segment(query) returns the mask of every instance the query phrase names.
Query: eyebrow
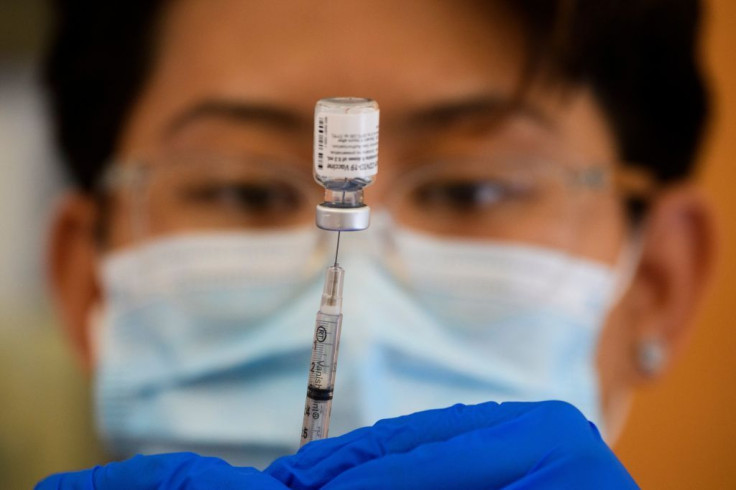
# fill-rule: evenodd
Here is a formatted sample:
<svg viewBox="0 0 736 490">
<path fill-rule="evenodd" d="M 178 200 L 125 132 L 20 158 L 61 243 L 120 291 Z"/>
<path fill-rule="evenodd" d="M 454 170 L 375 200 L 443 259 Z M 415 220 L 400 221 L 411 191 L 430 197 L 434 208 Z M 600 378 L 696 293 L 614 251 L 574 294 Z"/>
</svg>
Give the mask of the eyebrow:
<svg viewBox="0 0 736 490">
<path fill-rule="evenodd" d="M 311 120 L 307 120 L 294 111 L 274 105 L 263 103 L 257 103 L 226 99 L 208 99 L 189 108 L 173 118 L 164 131 L 165 135 L 169 136 L 197 121 L 210 118 L 231 120 L 241 124 L 251 123 L 271 127 L 275 129 L 292 131 L 311 127 Z"/>
<path fill-rule="evenodd" d="M 523 116 L 545 127 L 552 127 L 553 123 L 549 116 L 540 108 L 517 98 L 489 95 L 478 95 L 438 104 L 425 109 L 421 109 L 414 112 L 406 120 L 409 125 L 428 128 L 441 127 L 459 121 L 475 118 L 491 120 L 500 120 L 511 115 Z"/>
<path fill-rule="evenodd" d="M 402 126 L 429 129 L 440 129 L 456 122 L 474 118 L 498 121 L 510 115 L 519 115 L 530 119 L 546 127 L 552 127 L 552 121 L 541 109 L 522 100 L 500 96 L 488 95 L 476 95 L 455 100 L 443 101 L 426 107 L 413 110 L 403 118 Z M 229 120 L 242 124 L 253 124 L 270 127 L 275 130 L 292 131 L 311 129 L 313 123 L 311 118 L 306 118 L 295 111 L 273 104 L 226 99 L 207 99 L 185 110 L 173 118 L 164 131 L 165 136 L 169 136 L 198 121 L 212 118 Z"/>
</svg>

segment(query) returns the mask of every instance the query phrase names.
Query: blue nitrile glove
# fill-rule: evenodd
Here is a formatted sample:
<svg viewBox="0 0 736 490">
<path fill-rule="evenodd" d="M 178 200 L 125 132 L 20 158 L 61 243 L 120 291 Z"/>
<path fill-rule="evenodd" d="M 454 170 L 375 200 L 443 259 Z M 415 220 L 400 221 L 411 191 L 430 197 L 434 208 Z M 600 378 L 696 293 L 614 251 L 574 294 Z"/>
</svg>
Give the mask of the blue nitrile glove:
<svg viewBox="0 0 736 490">
<path fill-rule="evenodd" d="M 250 489 L 283 490 L 287 488 L 280 482 L 254 468 L 248 467 L 233 467 L 221 459 L 201 456 L 191 453 L 174 453 L 146 456 L 139 455 L 125 461 L 112 463 L 77 472 L 56 474 L 48 477 L 36 485 L 36 490 L 193 490 L 217 489 L 221 490 Z"/>
<path fill-rule="evenodd" d="M 446 409 L 425 411 L 402 417 L 380 421 L 372 427 L 359 429 L 343 436 L 309 443 L 296 454 L 278 459 L 264 471 L 293 489 L 310 488 L 338 489 L 347 488 L 416 488 L 449 489 L 502 488 L 629 489 L 638 487 L 626 470 L 602 440 L 597 430 L 576 408 L 566 403 L 553 401 L 532 403 L 488 403 L 472 406 L 456 405 Z"/>
</svg>

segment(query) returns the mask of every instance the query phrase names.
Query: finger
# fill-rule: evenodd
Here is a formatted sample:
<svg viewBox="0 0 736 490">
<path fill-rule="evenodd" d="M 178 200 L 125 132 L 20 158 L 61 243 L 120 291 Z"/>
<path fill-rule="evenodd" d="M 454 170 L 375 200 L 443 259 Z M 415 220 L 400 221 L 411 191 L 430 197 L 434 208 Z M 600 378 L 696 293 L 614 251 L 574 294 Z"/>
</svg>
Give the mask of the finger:
<svg viewBox="0 0 736 490">
<path fill-rule="evenodd" d="M 520 417 L 528 413 L 541 411 L 547 403 L 489 403 L 467 406 L 459 404 L 445 409 L 430 410 L 392 419 L 381 420 L 372 427 L 359 429 L 340 437 L 313 442 L 303 447 L 296 455 L 285 457 L 276 461 L 265 471 L 292 488 L 306 488 L 323 485 L 342 472 L 371 460 L 395 453 L 404 453 L 422 445 L 447 440 L 461 434 L 495 426 Z M 583 417 L 573 408 L 578 417 Z"/>
<path fill-rule="evenodd" d="M 36 486 L 36 490 L 156 490 L 162 488 L 174 490 L 181 489 L 193 490 L 217 488 L 262 488 L 270 490 L 286 490 L 281 483 L 253 468 L 236 468 L 217 458 L 208 458 L 189 453 L 168 454 L 145 456 L 140 455 L 121 462 L 116 462 L 82 471 L 53 475 L 43 480 Z"/>
<path fill-rule="evenodd" d="M 444 441 L 436 441 L 417 446 L 407 452 L 390 453 L 345 470 L 324 485 L 324 489 L 363 488 L 448 488 L 500 488 L 523 481 L 536 481 L 540 488 L 557 487 L 551 483 L 557 482 L 568 489 L 572 483 L 577 488 L 601 488 L 604 484 L 613 487 L 632 481 L 590 425 L 577 410 L 566 404 L 541 404 L 515 418 L 508 418 L 491 426 L 463 433 Z M 529 476 L 537 474 L 536 480 Z"/>
<path fill-rule="evenodd" d="M 594 488 L 598 490 L 615 490 L 640 489 L 637 484 L 622 464 L 606 446 L 597 451 L 578 451 L 575 458 L 569 457 L 560 457 L 547 461 L 522 477 L 505 487 L 505 490 L 523 490 L 543 488 L 587 489 Z"/>
</svg>

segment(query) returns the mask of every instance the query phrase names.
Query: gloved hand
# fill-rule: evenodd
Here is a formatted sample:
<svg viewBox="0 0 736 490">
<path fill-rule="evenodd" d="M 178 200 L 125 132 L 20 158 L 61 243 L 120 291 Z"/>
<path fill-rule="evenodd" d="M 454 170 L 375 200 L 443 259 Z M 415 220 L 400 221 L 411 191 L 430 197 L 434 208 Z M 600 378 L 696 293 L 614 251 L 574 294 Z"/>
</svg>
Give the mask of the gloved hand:
<svg viewBox="0 0 736 490">
<path fill-rule="evenodd" d="M 221 460 L 183 453 L 136 457 L 126 461 L 79 472 L 51 476 L 37 485 L 37 490 L 196 489 L 257 488 L 261 489 L 352 488 L 567 488 L 625 489 L 638 487 L 600 437 L 597 430 L 577 409 L 563 402 L 542 402 L 538 403 L 488 403 L 472 406 L 457 405 L 446 409 L 428 411 L 379 422 L 372 427 L 362 428 L 340 437 L 313 442 L 303 447 L 297 454 L 278 459 L 263 472 L 250 468 L 233 467 Z"/>
<path fill-rule="evenodd" d="M 288 489 L 280 482 L 254 468 L 247 467 L 243 468 L 234 467 L 219 458 L 204 457 L 191 453 L 174 453 L 148 456 L 136 456 L 127 460 L 72 473 L 65 473 L 49 476 L 35 486 L 36 490 L 173 490 L 248 489 L 285 490 Z"/>
<path fill-rule="evenodd" d="M 536 403 L 488 403 L 472 406 L 456 405 L 447 409 L 433 410 L 378 422 L 372 427 L 359 429 L 340 437 L 313 442 L 306 445 L 296 454 L 278 459 L 264 471 L 293 489 L 314 488 L 334 489 L 351 488 L 451 489 L 500 488 L 630 489 L 638 487 L 622 465 L 602 440 L 597 429 L 573 406 L 563 402 L 540 402 Z"/>
</svg>

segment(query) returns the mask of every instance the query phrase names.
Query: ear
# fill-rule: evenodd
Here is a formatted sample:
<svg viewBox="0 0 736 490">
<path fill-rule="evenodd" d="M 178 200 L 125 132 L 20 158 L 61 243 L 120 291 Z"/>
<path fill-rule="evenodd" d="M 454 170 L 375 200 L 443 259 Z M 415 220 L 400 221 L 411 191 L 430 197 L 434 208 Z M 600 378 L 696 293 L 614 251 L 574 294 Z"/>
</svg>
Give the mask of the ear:
<svg viewBox="0 0 736 490">
<path fill-rule="evenodd" d="M 48 247 L 47 266 L 55 306 L 68 336 L 83 366 L 89 371 L 92 366 L 92 353 L 87 330 L 89 317 L 93 307 L 100 297 L 100 291 L 95 271 L 98 249 L 95 233 L 97 218 L 97 210 L 92 198 L 78 193 L 70 193 L 63 198 L 53 219 Z"/>
<path fill-rule="evenodd" d="M 643 248 L 640 263 L 627 296 L 622 303 L 627 305 L 626 317 L 631 323 L 630 351 L 635 383 L 661 376 L 679 355 L 688 342 L 694 327 L 694 317 L 698 305 L 706 290 L 715 266 L 718 242 L 713 211 L 705 197 L 692 185 L 684 184 L 666 190 L 653 203 L 645 223 Z M 654 366 L 647 367 L 646 358 L 641 358 L 650 344 L 656 348 Z"/>
</svg>

